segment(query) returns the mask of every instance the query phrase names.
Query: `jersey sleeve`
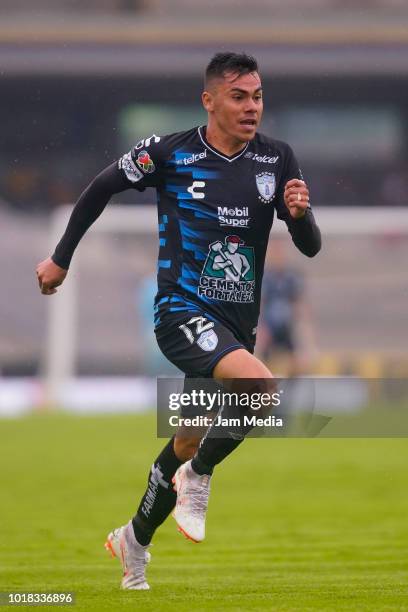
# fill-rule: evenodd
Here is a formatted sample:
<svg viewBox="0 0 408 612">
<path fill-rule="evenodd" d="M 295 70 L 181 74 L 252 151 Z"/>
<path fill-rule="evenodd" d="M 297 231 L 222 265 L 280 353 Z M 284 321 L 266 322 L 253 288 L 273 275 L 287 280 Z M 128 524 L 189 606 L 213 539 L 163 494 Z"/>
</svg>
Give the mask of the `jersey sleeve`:
<svg viewBox="0 0 408 612">
<path fill-rule="evenodd" d="M 51 257 L 56 264 L 65 269 L 68 269 L 74 252 L 83 235 L 100 215 L 114 194 L 120 193 L 128 189 L 129 187 L 127 182 L 118 168 L 116 162 L 110 165 L 97 175 L 82 193 L 78 199 L 72 212 L 65 232 Z"/>
<path fill-rule="evenodd" d="M 297 179 L 304 180 L 301 170 L 292 148 L 288 145 L 286 145 L 287 150 L 286 151 L 285 161 L 281 178 L 278 186 L 275 203 L 278 218 L 285 221 L 288 219 L 289 212 L 284 201 L 284 190 L 287 182 L 292 179 Z"/>
<path fill-rule="evenodd" d="M 304 179 L 296 158 L 290 146 L 285 144 L 286 150 L 285 161 L 281 178 L 280 179 L 275 200 L 275 206 L 278 218 L 285 221 L 286 225 L 294 243 L 299 250 L 308 257 L 312 257 L 320 251 L 321 247 L 321 234 L 316 222 L 309 202 L 304 216 L 298 219 L 293 219 L 284 201 L 284 191 L 286 183 L 290 180 L 296 178 L 303 181 Z"/>
<path fill-rule="evenodd" d="M 118 161 L 118 168 L 122 173 L 130 188 L 134 188 L 140 191 L 144 191 L 148 187 L 159 187 L 162 180 L 164 163 L 166 156 L 166 140 L 154 134 L 151 136 L 141 140 L 128 152 L 123 155 Z"/>
</svg>

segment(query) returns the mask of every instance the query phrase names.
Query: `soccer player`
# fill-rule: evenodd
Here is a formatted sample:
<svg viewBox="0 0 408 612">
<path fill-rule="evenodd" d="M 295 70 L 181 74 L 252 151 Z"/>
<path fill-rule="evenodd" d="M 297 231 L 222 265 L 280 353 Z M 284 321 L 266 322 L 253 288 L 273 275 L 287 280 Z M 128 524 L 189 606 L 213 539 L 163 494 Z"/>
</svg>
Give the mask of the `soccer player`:
<svg viewBox="0 0 408 612">
<path fill-rule="evenodd" d="M 113 195 L 132 188 L 142 191 L 149 186 L 157 189 L 160 250 L 158 264 L 158 291 L 155 301 L 155 333 L 160 348 L 166 357 L 190 378 L 211 377 L 217 381 L 242 378 L 271 379 L 273 374 L 253 355 L 260 304 L 260 294 L 266 248 L 275 212 L 286 224 L 296 247 L 311 258 L 321 249 L 321 238 L 309 202 L 309 192 L 291 148 L 286 144 L 257 133 L 263 110 L 262 87 L 256 60 L 244 54 L 218 53 L 211 60 L 206 70 L 202 102 L 208 114 L 208 125 L 165 136 L 153 135 L 137 143 L 132 150 L 100 173 L 83 192 L 75 206 L 65 232 L 53 255 L 38 265 L 37 274 L 41 292 L 50 296 L 65 279 L 74 250 L 85 232 L 101 213 Z M 242 436 L 215 437 L 207 434 L 203 439 L 176 434 L 166 445 L 151 467 L 146 491 L 135 516 L 126 526 L 116 529 L 108 535 L 107 547 L 121 559 L 124 572 L 122 587 L 126 589 L 148 589 L 144 569 L 150 557 L 148 548 L 154 532 L 172 510 L 180 531 L 196 543 L 204 539 L 205 520 L 212 470 L 243 442 Z"/>
</svg>

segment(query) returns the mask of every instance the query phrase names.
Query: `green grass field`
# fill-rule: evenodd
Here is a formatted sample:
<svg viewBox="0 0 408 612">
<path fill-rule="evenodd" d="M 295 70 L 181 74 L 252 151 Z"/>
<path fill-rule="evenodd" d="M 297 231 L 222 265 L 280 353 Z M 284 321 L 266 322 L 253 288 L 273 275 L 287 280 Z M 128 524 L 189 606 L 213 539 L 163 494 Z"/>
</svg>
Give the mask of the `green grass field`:
<svg viewBox="0 0 408 612">
<path fill-rule="evenodd" d="M 119 563 L 109 558 L 102 545 L 108 531 L 126 522 L 135 511 L 152 461 L 164 441 L 155 439 L 155 416 L 80 417 L 42 414 L 15 420 L 0 420 L 1 452 L 0 591 L 74 591 L 77 595 L 74 610 L 178 610 L 264 610 L 289 611 L 326 610 L 386 611 L 408 610 L 408 439 L 263 439 L 247 440 L 214 474 L 205 542 L 195 546 L 177 533 L 171 517 L 156 535 L 148 575 L 150 592 L 121 592 Z"/>
</svg>

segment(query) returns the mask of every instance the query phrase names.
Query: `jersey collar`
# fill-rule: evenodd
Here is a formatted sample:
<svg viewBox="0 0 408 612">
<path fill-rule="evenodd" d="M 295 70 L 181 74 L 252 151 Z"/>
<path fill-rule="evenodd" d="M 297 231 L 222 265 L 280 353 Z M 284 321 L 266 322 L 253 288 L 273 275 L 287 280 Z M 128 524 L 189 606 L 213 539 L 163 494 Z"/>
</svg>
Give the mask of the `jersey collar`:
<svg viewBox="0 0 408 612">
<path fill-rule="evenodd" d="M 224 154 L 219 151 L 208 143 L 205 137 L 204 130 L 205 132 L 205 126 L 199 126 L 198 129 L 198 133 L 201 140 L 207 149 L 208 149 L 216 155 L 229 162 L 233 162 L 234 161 L 243 155 L 243 154 L 247 149 L 249 145 L 249 141 L 245 146 L 239 153 L 231 157 Z"/>
</svg>

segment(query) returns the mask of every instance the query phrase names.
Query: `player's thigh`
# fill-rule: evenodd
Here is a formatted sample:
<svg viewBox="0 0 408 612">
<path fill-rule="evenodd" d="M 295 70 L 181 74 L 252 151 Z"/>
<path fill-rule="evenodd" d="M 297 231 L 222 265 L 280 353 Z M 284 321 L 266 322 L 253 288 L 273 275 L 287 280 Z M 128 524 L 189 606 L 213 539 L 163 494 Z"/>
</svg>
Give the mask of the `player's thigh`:
<svg viewBox="0 0 408 612">
<path fill-rule="evenodd" d="M 213 372 L 213 377 L 217 383 L 221 383 L 228 390 L 239 394 L 242 393 L 248 395 L 263 393 L 275 393 L 277 382 L 268 368 L 256 357 L 248 351 L 242 349 L 238 349 L 224 356 L 217 364 Z M 238 406 L 232 406 L 226 409 L 225 416 L 230 416 L 235 417 L 247 413 L 248 408 L 244 408 L 244 404 L 241 406 L 239 401 Z M 261 408 L 265 417 L 269 413 L 267 406 Z"/>
<path fill-rule="evenodd" d="M 239 348 L 222 357 L 215 366 L 213 372 L 213 376 L 216 380 L 221 381 L 226 379 L 247 378 L 254 378 L 258 379 L 273 378 L 273 375 L 264 363 L 245 349 Z"/>
</svg>

